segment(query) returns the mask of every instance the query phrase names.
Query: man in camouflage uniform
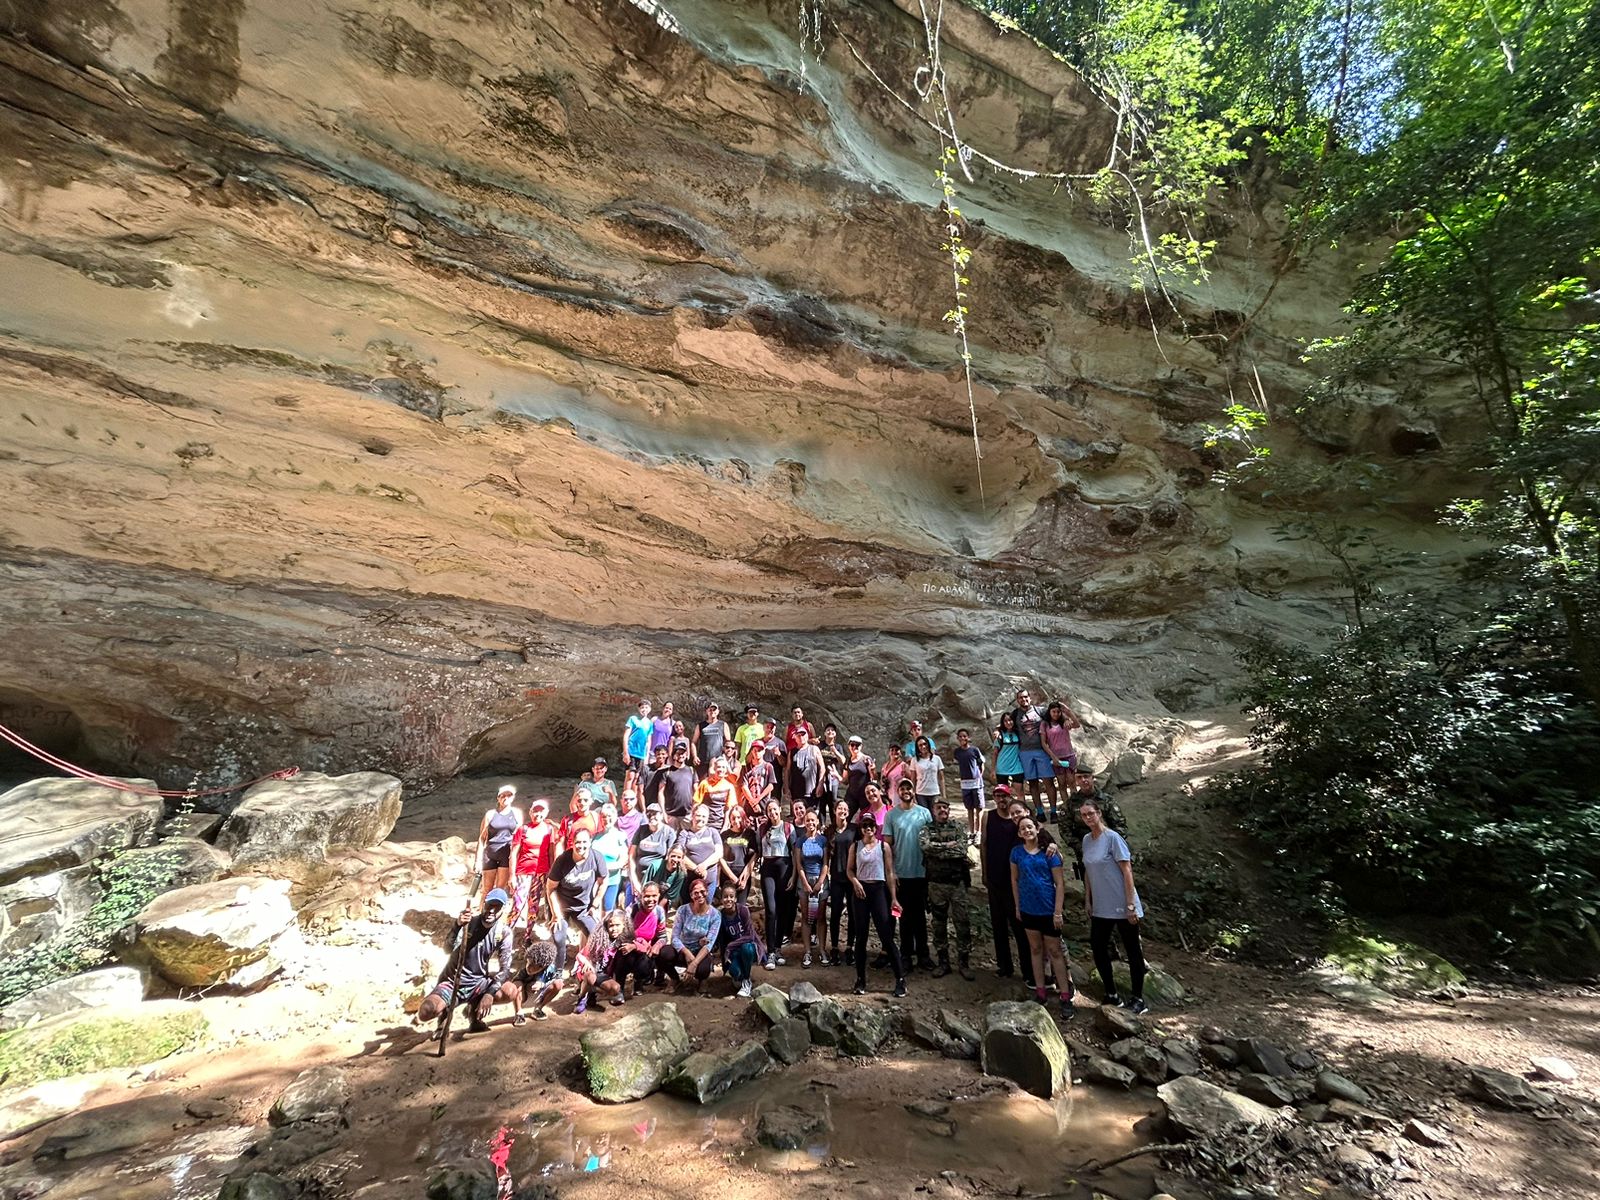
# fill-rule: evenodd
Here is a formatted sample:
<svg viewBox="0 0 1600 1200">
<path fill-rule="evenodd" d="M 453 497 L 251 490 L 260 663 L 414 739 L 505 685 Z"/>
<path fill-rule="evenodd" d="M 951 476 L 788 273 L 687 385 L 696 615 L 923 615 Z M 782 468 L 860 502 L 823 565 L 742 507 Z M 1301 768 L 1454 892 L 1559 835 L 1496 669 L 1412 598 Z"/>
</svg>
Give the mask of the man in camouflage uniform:
<svg viewBox="0 0 1600 1200">
<path fill-rule="evenodd" d="M 959 972 L 966 981 L 976 978 L 969 967 L 971 931 L 968 897 L 970 866 L 968 855 L 969 838 L 965 824 L 952 818 L 949 801 L 941 797 L 934 801 L 934 819 L 919 835 L 928 883 L 928 905 L 933 921 L 933 942 L 937 949 L 938 964 L 935 978 L 950 974 L 948 938 L 949 917 L 954 913 Z"/>
</svg>

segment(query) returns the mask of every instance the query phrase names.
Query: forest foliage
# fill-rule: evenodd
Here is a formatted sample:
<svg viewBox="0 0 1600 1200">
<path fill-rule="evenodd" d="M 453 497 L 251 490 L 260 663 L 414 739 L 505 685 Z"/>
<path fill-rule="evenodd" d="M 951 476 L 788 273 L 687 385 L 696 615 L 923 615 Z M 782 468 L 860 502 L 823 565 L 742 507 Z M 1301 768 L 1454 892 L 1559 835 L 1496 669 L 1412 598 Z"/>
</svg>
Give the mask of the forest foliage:
<svg viewBox="0 0 1600 1200">
<path fill-rule="evenodd" d="M 1351 602 L 1347 626 L 1319 647 L 1264 640 L 1247 651 L 1245 696 L 1262 765 L 1212 789 L 1270 848 L 1303 895 L 1358 909 L 1448 909 L 1466 915 L 1483 935 L 1482 947 L 1555 971 L 1600 968 L 1600 175 L 1600 8 L 1585 0 L 984 0 L 984 4 L 1071 61 L 1104 93 L 1143 111 L 1157 149 L 1167 142 L 1209 159 L 1177 158 L 1200 188 L 1175 197 L 1203 215 L 1208 176 L 1227 176 L 1230 152 L 1267 155 L 1297 190 L 1277 268 L 1283 276 L 1332 247 L 1367 248 L 1339 333 L 1302 349 L 1318 380 L 1307 395 L 1273 409 L 1262 395 L 1234 407 L 1215 444 L 1238 451 L 1223 481 L 1293 512 L 1298 496 L 1365 481 L 1338 517 L 1285 520 L 1282 536 L 1312 539 L 1333 561 Z M 1376 399 L 1438 420 L 1437 469 L 1460 482 L 1459 498 L 1436 515 L 1478 549 L 1458 577 L 1430 582 L 1400 565 L 1377 531 L 1385 505 L 1382 462 L 1332 461 L 1319 474 L 1271 458 L 1273 423 L 1318 418 Z M 1225 365 L 1245 372 L 1248 319 L 1222 352 Z"/>
</svg>

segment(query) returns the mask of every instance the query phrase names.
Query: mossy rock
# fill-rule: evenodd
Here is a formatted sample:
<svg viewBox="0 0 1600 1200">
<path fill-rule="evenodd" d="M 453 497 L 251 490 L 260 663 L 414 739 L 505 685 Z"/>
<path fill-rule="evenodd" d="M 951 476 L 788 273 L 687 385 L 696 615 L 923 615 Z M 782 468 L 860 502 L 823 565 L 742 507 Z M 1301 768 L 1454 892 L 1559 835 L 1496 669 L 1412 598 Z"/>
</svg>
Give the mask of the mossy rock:
<svg viewBox="0 0 1600 1200">
<path fill-rule="evenodd" d="M 1361 929 L 1345 928 L 1335 934 L 1324 960 L 1346 974 L 1375 985 L 1391 993 L 1425 994 L 1465 983 L 1465 974 L 1444 958 L 1426 949 L 1406 943 L 1389 941 Z"/>
<path fill-rule="evenodd" d="M 1186 997 L 1186 991 L 1178 980 L 1155 964 L 1147 962 L 1147 970 L 1143 991 L 1144 997 L 1150 1004 L 1164 1008 L 1171 1008 L 1180 1005 Z M 1119 960 L 1113 963 L 1113 978 L 1123 998 L 1131 996 L 1131 973 L 1126 962 Z"/>
<path fill-rule="evenodd" d="M 113 1013 L 96 1010 L 68 1014 L 0 1035 L 0 1077 L 6 1090 L 102 1069 L 133 1066 L 156 1061 L 195 1044 L 206 1029 L 206 1020 L 196 1006 L 177 1001 L 153 1001 Z"/>
</svg>

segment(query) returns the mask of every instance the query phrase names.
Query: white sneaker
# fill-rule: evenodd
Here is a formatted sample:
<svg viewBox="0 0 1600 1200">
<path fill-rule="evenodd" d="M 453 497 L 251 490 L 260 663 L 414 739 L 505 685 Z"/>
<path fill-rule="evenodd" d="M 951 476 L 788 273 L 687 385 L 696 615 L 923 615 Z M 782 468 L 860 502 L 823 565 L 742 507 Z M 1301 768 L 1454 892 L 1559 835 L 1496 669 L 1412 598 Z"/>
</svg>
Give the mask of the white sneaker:
<svg viewBox="0 0 1600 1200">
<path fill-rule="evenodd" d="M 752 993 L 752 986 L 750 981 L 746 980 L 740 984 L 737 992 L 737 996 L 742 999 L 747 999 L 751 997 Z"/>
<path fill-rule="evenodd" d="M 812 955 L 808 952 L 803 955 L 801 964 L 803 968 L 809 968 L 812 964 Z"/>
<path fill-rule="evenodd" d="M 786 965 L 787 961 L 785 957 L 780 954 L 776 958 L 776 965 L 781 966 Z"/>
<path fill-rule="evenodd" d="M 779 960 L 775 959 L 773 956 L 769 955 L 765 961 L 764 968 L 769 971 L 776 970 L 777 964 Z"/>
</svg>

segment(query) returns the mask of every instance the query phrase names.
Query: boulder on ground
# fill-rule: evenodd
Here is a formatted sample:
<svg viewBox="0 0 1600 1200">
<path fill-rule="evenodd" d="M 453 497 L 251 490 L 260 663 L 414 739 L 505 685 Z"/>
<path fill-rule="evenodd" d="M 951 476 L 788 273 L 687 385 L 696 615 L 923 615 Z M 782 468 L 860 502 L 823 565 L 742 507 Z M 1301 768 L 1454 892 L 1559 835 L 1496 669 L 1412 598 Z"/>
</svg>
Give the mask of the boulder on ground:
<svg viewBox="0 0 1600 1200">
<path fill-rule="evenodd" d="M 1180 1136 L 1197 1138 L 1213 1136 L 1239 1128 L 1272 1123 L 1285 1119 L 1287 1113 L 1274 1110 L 1243 1096 L 1194 1077 L 1182 1077 L 1163 1084 L 1156 1091 L 1165 1106 L 1167 1121 Z"/>
<path fill-rule="evenodd" d="M 1373 1103 L 1371 1096 L 1362 1088 L 1350 1080 L 1330 1070 L 1322 1070 L 1315 1078 L 1315 1093 L 1318 1099 L 1325 1101 L 1340 1099 L 1368 1107 Z"/>
<path fill-rule="evenodd" d="M 132 943 L 123 955 L 129 961 L 148 965 L 169 982 L 188 987 L 228 986 L 238 988 L 257 987 L 283 968 L 278 952 L 290 944 L 289 931 L 297 929 L 287 881 L 245 875 L 178 889 L 153 900 L 135 919 Z"/>
<path fill-rule="evenodd" d="M 1137 1079 L 1135 1072 L 1126 1066 L 1097 1055 L 1091 1055 L 1083 1062 L 1082 1077 L 1086 1082 L 1103 1084 L 1124 1089 L 1130 1089 Z"/>
<path fill-rule="evenodd" d="M 1229 1043 L 1244 1067 L 1259 1073 L 1279 1078 L 1288 1078 L 1295 1074 L 1281 1049 L 1266 1038 L 1234 1038 Z"/>
<path fill-rule="evenodd" d="M 797 1012 L 801 1012 L 824 999 L 823 995 L 815 985 L 808 981 L 801 981 L 796 983 L 790 988 L 787 998 L 790 1008 Z"/>
<path fill-rule="evenodd" d="M 143 969 L 127 966 L 115 966 L 96 970 L 56 981 L 34 990 L 0 1011 L 0 1030 L 14 1028 L 31 1020 L 47 1018 L 86 1009 L 109 1007 L 129 1008 L 140 1003 L 145 997 L 150 975 Z"/>
<path fill-rule="evenodd" d="M 1231 1047 L 1222 1044 L 1206 1042 L 1200 1046 L 1200 1055 L 1211 1065 L 1224 1069 L 1230 1069 L 1236 1067 L 1239 1063 L 1239 1057 Z"/>
<path fill-rule="evenodd" d="M 1070 1087 L 1069 1056 L 1065 1042 L 1045 1006 L 1029 1002 L 1003 1002 L 990 1003 L 985 1014 L 985 1027 L 981 1044 L 981 1062 L 984 1073 L 1010 1079 L 1027 1091 L 1042 1098 L 1051 1099 Z"/>
<path fill-rule="evenodd" d="M 1147 971 L 1143 987 L 1143 996 L 1150 1005 L 1162 1008 L 1178 1007 L 1186 998 L 1186 991 L 1177 979 L 1160 967 L 1152 963 L 1147 963 Z M 1121 996 L 1126 999 L 1131 996 L 1132 987 L 1131 976 L 1128 965 L 1119 959 L 1113 963 L 1113 978 Z"/>
<path fill-rule="evenodd" d="M 1517 1111 L 1530 1111 L 1554 1106 L 1557 1102 L 1553 1095 L 1530 1084 L 1520 1077 L 1503 1071 L 1484 1067 L 1470 1069 L 1468 1076 L 1468 1089 L 1471 1095 L 1502 1108 Z"/>
<path fill-rule="evenodd" d="M 330 853 L 374 847 L 389 835 L 401 812 L 402 783 L 395 777 L 377 772 L 361 772 L 333 777 L 310 771 L 287 780 L 270 780 L 253 786 L 225 822 L 217 838 L 218 847 L 232 855 L 236 867 L 250 867 L 262 873 L 284 873 L 297 877 L 305 864 L 322 862 Z"/>
<path fill-rule="evenodd" d="M 1198 1058 L 1199 1048 L 1190 1040 L 1179 1038 L 1168 1038 L 1160 1044 L 1165 1055 L 1169 1072 L 1175 1076 L 1190 1076 L 1199 1074 L 1202 1068 Z"/>
<path fill-rule="evenodd" d="M 906 1037 L 949 1058 L 969 1057 L 963 1053 L 963 1045 L 952 1037 L 935 1021 L 920 1013 L 910 1012 L 905 1015 L 902 1028 Z"/>
<path fill-rule="evenodd" d="M 767 1041 L 768 1049 L 772 1056 L 785 1065 L 791 1065 L 806 1056 L 811 1046 L 810 1030 L 806 1021 L 798 1017 L 790 1017 L 773 1024 L 768 1031 Z"/>
<path fill-rule="evenodd" d="M 1573 1083 L 1580 1077 L 1577 1069 L 1565 1059 L 1555 1056 L 1543 1056 L 1530 1059 L 1530 1064 L 1537 1076 L 1543 1079 L 1565 1083 Z"/>
<path fill-rule="evenodd" d="M 838 1002 L 829 997 L 805 1009 L 805 1015 L 810 1031 L 811 1039 L 814 1044 L 824 1046 L 837 1046 L 844 1032 L 845 1011 Z"/>
<path fill-rule="evenodd" d="M 662 1086 L 669 1092 L 703 1104 L 716 1100 L 738 1085 L 758 1077 L 771 1066 L 772 1060 L 764 1043 L 753 1040 L 717 1051 L 700 1051 L 685 1056 L 665 1078 Z"/>
<path fill-rule="evenodd" d="M 1131 1038 L 1114 1043 L 1110 1048 L 1111 1057 L 1134 1071 L 1137 1076 L 1152 1085 L 1162 1083 L 1168 1076 L 1166 1056 L 1159 1048 Z"/>
<path fill-rule="evenodd" d="M 1287 1082 L 1270 1075 L 1248 1071 L 1241 1076 L 1235 1086 L 1239 1094 L 1268 1107 L 1275 1108 L 1293 1104 L 1295 1099 L 1294 1092 Z"/>
<path fill-rule="evenodd" d="M 44 1020 L 10 1032 L 0 1039 L 0 1077 L 8 1088 L 22 1088 L 35 1083 L 107 1068 L 133 1066 L 156 1061 L 194 1044 L 207 1025 L 198 1007 L 179 1001 L 148 1001 L 126 1008 L 84 1010 Z"/>
<path fill-rule="evenodd" d="M 150 838 L 163 809 L 160 797 L 141 795 L 78 779 L 48 778 L 26 782 L 0 795 L 0 814 L 9 833 L 0 846 L 0 956 L 18 951 L 55 935 L 86 914 L 102 892 L 89 865 L 106 853 L 142 844 Z M 128 780 L 140 786 L 154 788 L 148 780 Z"/>
<path fill-rule="evenodd" d="M 790 1105 L 783 1105 L 764 1112 L 758 1121 L 757 1140 L 763 1145 L 776 1150 L 800 1150 L 809 1145 L 827 1126 L 827 1118 L 822 1112 Z"/>
<path fill-rule="evenodd" d="M 87 865 L 108 851 L 139 845 L 151 835 L 164 810 L 161 798 L 134 793 L 78 779 L 44 778 L 26 782 L 0 795 L 0 811 L 11 834 L 0 846 L 0 887 L 30 877 Z M 151 790 L 156 786 L 149 780 L 124 780 Z"/>
<path fill-rule="evenodd" d="M 1406 995 L 1426 995 L 1450 988 L 1459 989 L 1465 982 L 1465 976 L 1458 968 L 1437 954 L 1419 946 L 1387 940 L 1352 927 L 1340 931 L 1334 936 L 1326 957 L 1318 966 L 1327 972 L 1327 978 L 1352 977 L 1385 992 Z"/>
<path fill-rule="evenodd" d="M 973 1023 L 962 1014 L 951 1009 L 941 1008 L 938 1014 L 940 1027 L 951 1037 L 965 1043 L 970 1043 L 972 1053 L 965 1057 L 976 1058 L 981 1040 L 981 1034 Z"/>
<path fill-rule="evenodd" d="M 1130 1011 L 1115 1005 L 1101 1005 L 1095 1012 L 1094 1023 L 1097 1030 L 1117 1039 L 1138 1036 L 1142 1030 L 1142 1023 L 1138 1017 Z"/>
<path fill-rule="evenodd" d="M 775 1023 L 788 1019 L 791 1015 L 788 1001 L 782 992 L 773 989 L 772 991 L 753 995 L 753 1004 L 769 1023 Z"/>
<path fill-rule="evenodd" d="M 162 822 L 157 828 L 158 837 L 164 840 L 180 838 L 194 838 L 211 843 L 225 820 L 224 814 L 204 811 L 179 812 Z"/>
<path fill-rule="evenodd" d="M 852 1057 L 873 1057 L 895 1029 L 897 1015 L 892 1009 L 866 1004 L 855 1004 L 846 1009 L 843 1028 L 837 1044 L 841 1052 Z"/>
<path fill-rule="evenodd" d="M 125 1151 L 158 1142 L 170 1134 L 173 1126 L 173 1114 L 164 1105 L 147 1103 L 141 1104 L 113 1104 L 71 1114 L 53 1125 L 44 1139 L 35 1149 L 33 1156 L 36 1161 L 72 1161 Z"/>
<path fill-rule="evenodd" d="M 601 1028 L 583 1032 L 578 1041 L 592 1096 L 599 1101 L 613 1103 L 640 1099 L 661 1087 L 673 1068 L 689 1055 L 689 1037 L 675 1006 L 667 1003 L 652 1003 Z"/>
<path fill-rule="evenodd" d="M 282 1093 L 269 1111 L 269 1123 L 279 1126 L 314 1120 L 341 1120 L 351 1101 L 350 1089 L 344 1071 L 332 1065 L 320 1065 L 301 1072 Z"/>
</svg>

